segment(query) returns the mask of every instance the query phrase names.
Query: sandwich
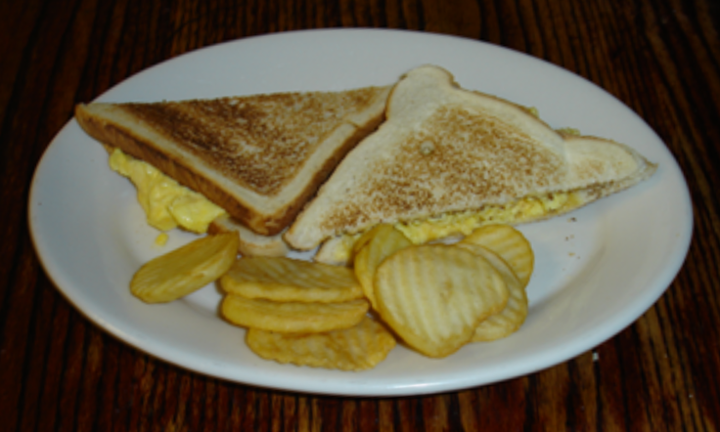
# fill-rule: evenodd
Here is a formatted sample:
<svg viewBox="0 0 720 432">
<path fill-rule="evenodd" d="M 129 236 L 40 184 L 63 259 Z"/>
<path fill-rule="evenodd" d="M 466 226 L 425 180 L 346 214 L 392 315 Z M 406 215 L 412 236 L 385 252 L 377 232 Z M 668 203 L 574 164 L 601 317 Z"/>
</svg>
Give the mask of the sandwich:
<svg viewBox="0 0 720 432">
<path fill-rule="evenodd" d="M 448 71 L 436 66 L 423 66 L 407 72 L 393 88 L 387 100 L 386 119 L 380 127 L 351 150 L 283 235 L 292 249 L 309 250 L 322 245 L 316 256 L 321 261 L 339 263 L 347 260 L 354 242 L 363 232 L 380 223 L 392 223 L 413 242 L 419 244 L 450 237 L 466 235 L 479 226 L 490 223 L 518 224 L 545 219 L 566 213 L 613 193 L 623 190 L 651 176 L 657 167 L 630 147 L 610 140 L 554 130 L 538 118 L 532 110 L 493 96 L 460 88 Z"/>
<path fill-rule="evenodd" d="M 389 87 L 368 87 L 338 92 L 293 92 L 202 100 L 148 103 L 99 103 L 81 104 L 76 107 L 76 119 L 85 132 L 105 145 L 122 164 L 145 163 L 134 171 L 156 168 L 159 173 L 153 181 L 166 182 L 165 176 L 194 192 L 215 205 L 221 210 L 214 213 L 207 229 L 213 232 L 239 229 L 246 253 L 283 254 L 287 249 L 281 234 L 346 153 L 383 121 Z M 141 173 L 136 184 L 151 181 Z M 129 168 L 122 174 L 131 176 Z"/>
</svg>

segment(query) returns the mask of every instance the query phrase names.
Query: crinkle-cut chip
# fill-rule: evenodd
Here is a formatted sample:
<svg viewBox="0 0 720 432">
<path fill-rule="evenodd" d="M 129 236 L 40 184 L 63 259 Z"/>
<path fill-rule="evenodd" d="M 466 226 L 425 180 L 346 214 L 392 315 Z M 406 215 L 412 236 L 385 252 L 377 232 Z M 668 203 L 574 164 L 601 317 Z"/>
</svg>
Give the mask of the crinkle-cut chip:
<svg viewBox="0 0 720 432">
<path fill-rule="evenodd" d="M 509 265 L 497 254 L 484 247 L 475 244 L 459 242 L 456 246 L 465 248 L 489 261 L 503 277 L 509 292 L 508 302 L 503 310 L 496 314 L 489 317 L 478 325 L 471 340 L 475 342 L 490 341 L 506 337 L 518 330 L 524 322 L 528 313 L 528 301 L 526 293 L 521 282 Z"/>
<path fill-rule="evenodd" d="M 223 289 L 229 293 L 240 295 L 249 298 L 257 298 L 285 302 L 340 302 L 363 298 L 363 292 L 352 269 L 336 266 L 281 257 L 244 257 L 237 260 L 220 282 Z"/>
<path fill-rule="evenodd" d="M 153 259 L 142 266 L 135 274 L 130 283 L 131 292 L 140 299 L 148 303 L 170 302 L 189 294 L 220 278 L 230 267 L 236 258 L 239 240 L 237 232 L 203 237 L 193 241 L 177 249 Z"/>
<path fill-rule="evenodd" d="M 392 225 L 383 224 L 378 226 L 367 232 L 372 232 L 372 236 L 368 238 L 363 247 L 358 250 L 355 256 L 354 265 L 355 274 L 361 286 L 363 291 L 374 309 L 378 309 L 374 291 L 373 281 L 376 270 L 380 263 L 394 252 L 412 245 L 411 241 L 401 232 L 395 229 Z"/>
<path fill-rule="evenodd" d="M 409 247 L 398 251 L 389 257 L 378 267 L 374 281 L 379 313 L 384 321 L 411 347 L 430 357 L 443 357 L 453 353 L 470 340 L 479 322 L 504 309 L 508 299 L 508 291 L 502 276 L 487 260 L 465 249 L 448 245 L 435 244 Z"/>
<path fill-rule="evenodd" d="M 369 308 L 369 303 L 364 298 L 345 302 L 331 303 L 279 302 L 262 299 L 251 299 L 233 294 L 227 294 L 224 298 L 221 305 L 221 313 L 231 323 L 245 327 L 277 332 L 296 333 L 302 332 L 309 333 L 323 332 L 348 328 L 358 324 Z"/>
<path fill-rule="evenodd" d="M 358 238 L 356 238 L 352 246 L 353 250 L 353 254 L 357 254 L 372 238 L 374 238 L 378 231 L 384 230 L 388 224 L 379 224 L 361 234 Z"/>
<path fill-rule="evenodd" d="M 246 333 L 246 342 L 251 349 L 262 358 L 276 361 L 280 363 L 291 363 L 302 366 L 318 367 L 351 371 L 360 371 L 374 368 L 378 364 L 383 361 L 396 344 L 394 337 L 381 323 L 369 317 L 365 316 L 357 325 L 347 329 L 321 333 L 313 333 L 307 334 L 271 332 L 252 328 Z"/>
<path fill-rule="evenodd" d="M 521 282 L 523 287 L 527 286 L 531 277 L 534 266 L 534 254 L 531 246 L 529 242 L 521 232 L 509 225 L 494 224 L 481 227 L 475 230 L 468 236 L 463 239 L 460 243 L 473 243 L 484 247 L 494 252 L 506 261 L 517 275 Z"/>
</svg>

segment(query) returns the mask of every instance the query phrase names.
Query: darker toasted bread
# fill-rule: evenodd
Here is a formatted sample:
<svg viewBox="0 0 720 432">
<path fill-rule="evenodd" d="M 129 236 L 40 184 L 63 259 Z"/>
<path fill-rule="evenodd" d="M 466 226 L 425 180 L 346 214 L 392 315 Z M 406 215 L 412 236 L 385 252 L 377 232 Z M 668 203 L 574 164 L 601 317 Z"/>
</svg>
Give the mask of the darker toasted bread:
<svg viewBox="0 0 720 432">
<path fill-rule="evenodd" d="M 103 143 L 120 149 L 155 166 L 184 185 L 201 193 L 224 209 L 237 220 L 260 235 L 273 235 L 283 230 L 344 156 L 351 149 L 383 120 L 388 87 L 370 87 L 348 91 L 289 93 L 175 102 L 77 105 L 76 118 L 86 132 Z"/>
</svg>

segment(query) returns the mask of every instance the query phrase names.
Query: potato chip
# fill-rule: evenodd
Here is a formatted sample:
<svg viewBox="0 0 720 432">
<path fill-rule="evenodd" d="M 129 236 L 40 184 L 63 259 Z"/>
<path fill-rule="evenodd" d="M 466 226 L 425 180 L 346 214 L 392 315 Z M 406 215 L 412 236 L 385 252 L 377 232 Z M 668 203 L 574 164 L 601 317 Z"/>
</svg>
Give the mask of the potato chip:
<svg viewBox="0 0 720 432">
<path fill-rule="evenodd" d="M 380 363 L 395 346 L 396 342 L 391 333 L 379 322 L 365 315 L 359 324 L 347 329 L 321 333 L 284 333 L 272 332 L 251 328 L 246 335 L 246 342 L 251 349 L 261 357 L 270 360 L 274 360 L 280 363 L 291 363 L 302 366 L 320 367 L 350 371 L 357 371 L 370 369 Z"/>
<path fill-rule="evenodd" d="M 202 237 L 175 250 L 151 260 L 145 264 L 136 272 L 131 281 L 130 286 L 131 292 L 140 299 L 148 303 L 170 302 L 191 293 L 220 278 L 230 267 L 236 258 L 239 239 L 237 233 L 228 233 L 218 235 Z"/>
<path fill-rule="evenodd" d="M 340 302 L 363 298 L 363 292 L 356 278 L 352 269 L 324 264 L 291 259 L 283 257 L 244 257 L 237 260 L 220 282 L 223 289 L 229 293 L 240 295 L 247 298 L 259 298 L 277 301 L 290 302 Z"/>
<path fill-rule="evenodd" d="M 369 303 L 364 299 L 359 299 L 346 302 L 331 303 L 279 302 L 262 299 L 251 299 L 233 294 L 227 294 L 223 300 L 221 306 L 221 313 L 229 322 L 242 326 L 276 332 L 323 332 L 348 328 L 358 324 L 369 308 Z"/>
<path fill-rule="evenodd" d="M 412 245 L 409 239 L 403 234 L 391 225 L 383 224 L 375 227 L 368 233 L 373 233 L 366 240 L 363 247 L 356 252 L 354 263 L 355 274 L 360 284 L 365 295 L 370 300 L 372 308 L 377 309 L 377 305 L 375 297 L 373 281 L 376 270 L 380 263 L 394 252 Z"/>
<path fill-rule="evenodd" d="M 521 282 L 515 273 L 501 257 L 488 249 L 475 244 L 461 242 L 456 246 L 463 247 L 484 258 L 493 265 L 503 277 L 509 292 L 508 302 L 503 310 L 481 322 L 477 327 L 471 340 L 474 342 L 491 341 L 509 336 L 520 328 L 528 314 L 528 301 L 526 293 Z"/>
<path fill-rule="evenodd" d="M 388 226 L 388 224 L 379 224 L 374 226 L 360 235 L 355 241 L 353 245 L 353 252 L 354 254 L 358 253 L 360 249 L 361 249 L 376 235 L 379 230 L 385 229 L 384 226 Z"/>
<path fill-rule="evenodd" d="M 494 252 L 506 261 L 517 275 L 521 282 L 523 287 L 527 286 L 533 271 L 534 263 L 534 254 L 530 244 L 523 234 L 514 228 L 508 225 L 493 224 L 484 226 L 475 230 L 468 236 L 463 239 L 460 243 L 471 243 L 480 245 Z"/>
<path fill-rule="evenodd" d="M 479 322 L 503 309 L 508 301 L 508 291 L 502 276 L 487 260 L 467 250 L 454 246 L 436 244 L 409 247 L 398 251 L 389 257 L 378 267 L 374 282 L 379 312 L 382 318 L 409 346 L 430 357 L 444 357 L 454 352 L 471 339 Z"/>
</svg>

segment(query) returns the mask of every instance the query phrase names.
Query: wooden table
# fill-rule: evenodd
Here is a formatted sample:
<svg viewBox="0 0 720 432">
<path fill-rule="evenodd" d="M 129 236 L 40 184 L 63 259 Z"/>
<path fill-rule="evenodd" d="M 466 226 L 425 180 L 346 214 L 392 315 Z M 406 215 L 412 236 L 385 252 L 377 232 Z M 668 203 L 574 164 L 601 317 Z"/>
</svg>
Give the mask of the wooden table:
<svg viewBox="0 0 720 432">
<path fill-rule="evenodd" d="M 473 1 L 407 0 L 323 2 L 315 1 L 188 1 L 8 0 L 0 5 L 0 269 L 0 430 L 184 430 L 188 431 L 271 430 L 382 430 L 386 431 L 445 430 L 580 430 L 715 431 L 720 429 L 720 247 L 718 144 L 720 140 L 720 7 L 708 0 L 572 1 Z M 685 173 L 694 203 L 695 234 L 686 264 L 665 294 L 637 322 L 594 350 L 568 361 L 532 375 L 482 387 L 423 397 L 353 398 L 308 395 L 263 389 L 206 377 L 155 359 L 102 332 L 64 299 L 41 267 L 28 232 L 27 197 L 35 165 L 52 138 L 72 116 L 74 103 L 90 100 L 132 74 L 171 57 L 212 44 L 267 33 L 322 27 L 390 27 L 459 35 L 500 45 L 552 62 L 594 82 L 635 110 L 664 140 Z"/>
</svg>

